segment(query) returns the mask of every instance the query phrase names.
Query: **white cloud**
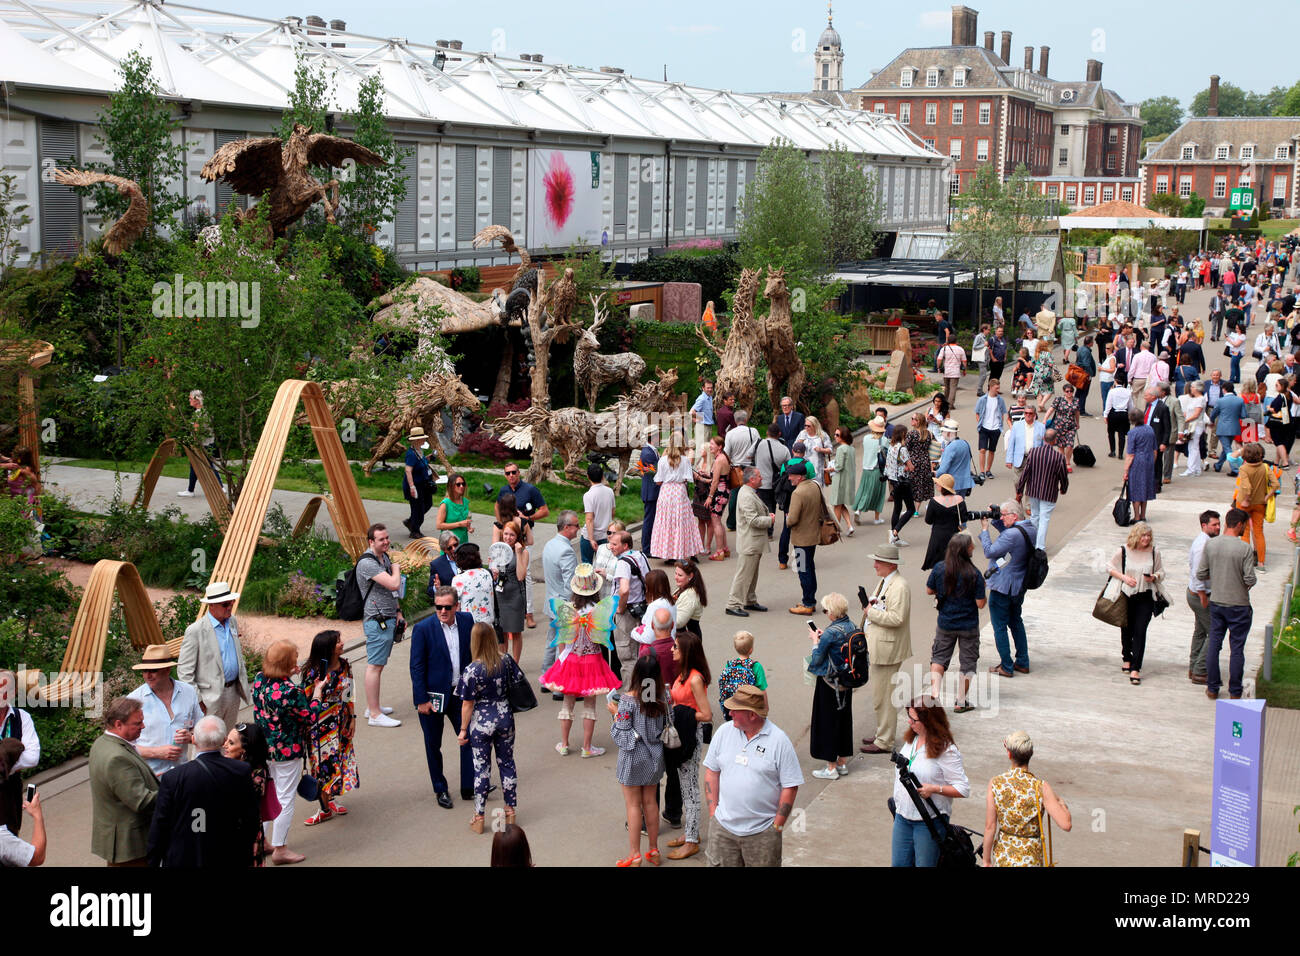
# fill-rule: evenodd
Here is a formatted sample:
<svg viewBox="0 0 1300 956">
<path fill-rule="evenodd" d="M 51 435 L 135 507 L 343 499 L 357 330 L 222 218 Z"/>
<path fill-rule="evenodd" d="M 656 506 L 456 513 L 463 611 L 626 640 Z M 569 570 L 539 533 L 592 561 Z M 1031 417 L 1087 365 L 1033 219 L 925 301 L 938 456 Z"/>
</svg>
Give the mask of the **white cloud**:
<svg viewBox="0 0 1300 956">
<path fill-rule="evenodd" d="M 920 13 L 918 18 L 919 26 L 922 30 L 942 30 L 947 29 L 951 21 L 951 12 L 946 10 L 924 11 Z"/>
<path fill-rule="evenodd" d="M 668 28 L 670 33 L 677 34 L 682 34 L 699 35 L 717 33 L 721 32 L 722 28 L 718 25 L 706 24 L 690 24 L 692 25 L 680 26 L 670 25 Z"/>
</svg>

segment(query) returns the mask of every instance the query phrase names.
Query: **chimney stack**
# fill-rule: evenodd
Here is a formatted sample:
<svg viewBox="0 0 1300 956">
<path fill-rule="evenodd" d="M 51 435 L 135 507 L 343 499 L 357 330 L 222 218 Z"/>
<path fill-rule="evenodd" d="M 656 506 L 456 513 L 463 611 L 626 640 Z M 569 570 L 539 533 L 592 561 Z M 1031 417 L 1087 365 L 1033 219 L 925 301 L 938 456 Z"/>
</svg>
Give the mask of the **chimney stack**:
<svg viewBox="0 0 1300 956">
<path fill-rule="evenodd" d="M 1034 49 L 1031 45 L 1024 48 L 1024 70 L 1027 72 L 1033 72 L 1033 59 Z"/>
<path fill-rule="evenodd" d="M 325 32 L 323 28 L 326 26 L 326 21 L 321 17 L 317 15 L 310 15 L 306 17 L 307 35 L 320 35 Z"/>
<path fill-rule="evenodd" d="M 994 31 L 984 31 L 984 49 L 991 53 L 994 51 Z"/>
<path fill-rule="evenodd" d="M 449 40 L 447 43 L 448 47 L 453 50 L 458 51 L 463 50 L 463 41 L 457 40 Z"/>
<path fill-rule="evenodd" d="M 1001 40 L 1000 57 L 1004 64 L 1009 66 L 1012 47 L 1012 32 L 1005 30 L 1001 32 Z"/>
<path fill-rule="evenodd" d="M 1209 100 L 1207 112 L 1207 116 L 1216 117 L 1219 115 L 1218 102 L 1219 104 L 1219 87 L 1220 77 L 1217 75 L 1211 75 L 1210 79 L 1209 94 Z"/>
<path fill-rule="evenodd" d="M 339 33 L 346 32 L 346 22 L 341 19 L 333 19 L 328 22 L 332 32 Z M 343 42 L 335 42 L 331 45 L 335 48 L 342 48 L 347 45 Z"/>
<path fill-rule="evenodd" d="M 1044 77 L 1048 77 L 1049 54 L 1050 48 L 1046 46 L 1040 47 L 1039 66 L 1039 74 Z"/>
<path fill-rule="evenodd" d="M 1099 60 L 1089 59 L 1086 65 L 1086 79 L 1090 82 L 1100 82 L 1102 78 L 1102 64 Z"/>
<path fill-rule="evenodd" d="M 977 11 L 963 5 L 953 5 L 951 14 L 952 32 L 952 46 L 977 46 Z"/>
</svg>

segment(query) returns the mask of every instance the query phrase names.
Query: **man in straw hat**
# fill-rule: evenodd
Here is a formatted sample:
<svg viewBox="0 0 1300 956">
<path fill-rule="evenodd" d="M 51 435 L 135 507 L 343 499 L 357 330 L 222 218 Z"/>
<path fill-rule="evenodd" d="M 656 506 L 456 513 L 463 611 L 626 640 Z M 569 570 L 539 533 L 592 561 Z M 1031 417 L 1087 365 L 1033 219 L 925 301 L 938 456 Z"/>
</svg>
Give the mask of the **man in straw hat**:
<svg viewBox="0 0 1300 956">
<path fill-rule="evenodd" d="M 227 582 L 213 582 L 208 584 L 200 601 L 208 610 L 201 619 L 187 627 L 179 653 L 178 676 L 180 680 L 195 687 L 204 713 L 216 715 L 229 727 L 236 725 L 240 706 L 251 702 L 245 661 L 238 637 L 238 629 L 233 614 L 233 608 L 240 595 L 232 590 Z"/>
<path fill-rule="evenodd" d="M 959 424 L 955 419 L 948 418 L 943 421 L 941 428 L 941 437 L 944 444 L 936 474 L 948 474 L 953 477 L 955 493 L 965 498 L 970 494 L 974 486 L 970 444 L 958 436 Z"/>
<path fill-rule="evenodd" d="M 187 746 L 193 743 L 193 729 L 203 715 L 197 691 L 191 684 L 171 679 L 171 669 L 176 663 L 164 645 L 151 645 L 145 649 L 141 663 L 134 666 L 132 670 L 141 671 L 145 682 L 129 694 L 130 698 L 140 701 L 144 712 L 145 727 L 136 743 L 137 749 L 158 777 L 188 760 Z"/>
<path fill-rule="evenodd" d="M 427 435 L 422 427 L 417 425 L 413 427 L 408 437 L 408 446 L 404 460 L 403 495 L 409 501 L 410 517 L 402 521 L 413 539 L 423 537 L 422 522 L 431 506 L 434 486 L 432 470 L 425 452 L 430 447 Z"/>
<path fill-rule="evenodd" d="M 890 544 L 880 544 L 873 555 L 874 569 L 880 580 L 868 602 L 865 618 L 869 662 L 868 680 L 876 723 L 875 737 L 863 738 L 862 752 L 872 754 L 890 753 L 895 746 L 898 709 L 891 700 L 895 676 L 902 664 L 912 653 L 910 634 L 910 587 L 899 571 L 901 563 L 898 546 Z"/>
<path fill-rule="evenodd" d="M 703 760 L 706 779 L 705 790 L 711 821 L 707 854 L 711 866 L 780 867 L 782 856 L 782 831 L 794 808 L 798 788 L 804 781 L 796 752 L 788 736 L 768 718 L 768 702 L 766 692 L 747 684 L 738 686 L 733 695 L 722 702 L 733 718 L 719 727 Z"/>
</svg>

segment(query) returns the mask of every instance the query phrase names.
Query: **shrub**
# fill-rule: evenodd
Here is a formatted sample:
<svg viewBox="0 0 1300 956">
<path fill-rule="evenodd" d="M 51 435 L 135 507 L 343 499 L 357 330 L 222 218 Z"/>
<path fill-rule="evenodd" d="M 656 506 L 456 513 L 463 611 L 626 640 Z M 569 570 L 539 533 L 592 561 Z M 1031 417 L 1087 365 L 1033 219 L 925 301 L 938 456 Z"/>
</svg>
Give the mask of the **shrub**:
<svg viewBox="0 0 1300 956">
<path fill-rule="evenodd" d="M 504 461 L 512 456 L 513 451 L 502 442 L 499 437 L 483 428 L 466 434 L 458 447 L 458 452 L 463 453 L 482 455 L 496 461 Z"/>
<path fill-rule="evenodd" d="M 465 293 L 478 293 L 481 288 L 481 277 L 480 270 L 474 266 L 452 268 L 449 277 L 449 284 L 452 289 Z"/>
<path fill-rule="evenodd" d="M 277 596 L 275 610 L 278 615 L 293 617 L 309 617 L 322 615 L 326 601 L 323 585 L 299 571 L 295 570 L 289 576 L 288 580 Z"/>
</svg>

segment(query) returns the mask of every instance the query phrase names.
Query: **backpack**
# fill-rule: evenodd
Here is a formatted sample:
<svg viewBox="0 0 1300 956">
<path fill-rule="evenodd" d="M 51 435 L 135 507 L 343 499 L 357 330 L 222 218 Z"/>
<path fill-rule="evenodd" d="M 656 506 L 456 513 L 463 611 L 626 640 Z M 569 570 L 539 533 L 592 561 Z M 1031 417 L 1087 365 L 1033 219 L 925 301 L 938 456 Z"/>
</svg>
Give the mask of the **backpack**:
<svg viewBox="0 0 1300 956">
<path fill-rule="evenodd" d="M 336 585 L 335 608 L 339 619 L 347 621 L 359 620 L 363 617 L 365 603 L 374 585 L 372 577 L 364 595 L 360 590 L 356 573 L 361 561 L 368 557 L 378 562 L 374 555 L 366 551 L 358 560 L 355 566 L 341 574 L 342 580 Z"/>
<path fill-rule="evenodd" d="M 1020 531 L 1030 550 L 1027 562 L 1024 580 L 1024 590 L 1039 588 L 1045 582 L 1049 569 L 1048 559 L 1044 549 L 1035 547 L 1035 542 L 1029 536 L 1028 532 L 1022 527 L 1015 525 L 1016 530 Z"/>
<path fill-rule="evenodd" d="M 641 583 L 643 590 L 643 599 L 638 602 L 629 602 L 624 612 L 639 619 L 644 616 L 648 608 L 648 603 L 645 599 L 644 587 L 645 583 L 642 571 L 636 560 L 632 559 L 631 554 L 639 554 L 639 552 L 630 552 L 619 557 L 616 563 L 627 562 L 632 576 Z"/>
<path fill-rule="evenodd" d="M 720 704 L 731 697 L 740 686 L 745 685 L 756 686 L 756 676 L 752 660 L 741 658 L 735 658 L 727 662 L 719 678 L 718 684 Z"/>
<path fill-rule="evenodd" d="M 837 645 L 832 648 L 830 656 L 832 672 L 829 678 L 843 687 L 856 689 L 867 683 L 869 662 L 867 638 L 862 629 L 856 628 Z"/>
<path fill-rule="evenodd" d="M 791 461 L 799 461 L 799 467 L 804 467 L 804 459 L 790 459 L 782 465 L 779 474 L 774 478 L 773 485 L 774 499 L 778 509 L 782 511 L 788 511 L 793 488 L 787 473 L 787 468 Z"/>
</svg>

